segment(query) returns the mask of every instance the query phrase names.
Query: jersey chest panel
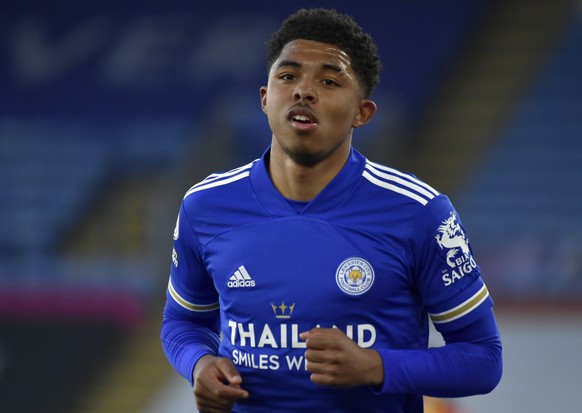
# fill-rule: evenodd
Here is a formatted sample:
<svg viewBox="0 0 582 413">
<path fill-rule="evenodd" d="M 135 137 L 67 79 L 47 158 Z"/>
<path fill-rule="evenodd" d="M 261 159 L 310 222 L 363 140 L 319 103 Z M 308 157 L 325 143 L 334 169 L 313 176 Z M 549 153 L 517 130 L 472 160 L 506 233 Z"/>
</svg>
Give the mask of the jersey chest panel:
<svg viewBox="0 0 582 413">
<path fill-rule="evenodd" d="M 396 252 L 396 248 L 385 243 L 385 239 L 367 232 L 303 216 L 293 216 L 264 221 L 239 227 L 216 238 L 205 248 L 205 260 L 221 300 L 222 322 L 223 333 L 230 338 L 233 347 L 265 348 L 279 351 L 300 346 L 296 336 L 300 332 L 316 327 L 338 327 L 363 347 L 379 346 L 386 347 L 415 346 L 425 316 L 415 295 L 403 262 Z"/>
</svg>

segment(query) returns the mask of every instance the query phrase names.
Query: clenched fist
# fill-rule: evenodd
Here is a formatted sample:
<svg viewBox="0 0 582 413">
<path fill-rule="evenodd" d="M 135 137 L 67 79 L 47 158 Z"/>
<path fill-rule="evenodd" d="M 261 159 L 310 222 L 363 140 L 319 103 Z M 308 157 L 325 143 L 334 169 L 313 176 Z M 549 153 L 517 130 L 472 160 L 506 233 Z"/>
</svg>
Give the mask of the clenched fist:
<svg viewBox="0 0 582 413">
<path fill-rule="evenodd" d="M 360 347 L 340 330 L 336 328 L 315 328 L 300 335 L 301 339 L 305 340 L 307 349 L 305 355 L 307 362 L 307 370 L 311 372 L 311 381 L 321 385 L 341 387 L 351 387 L 367 385 L 380 386 L 383 382 L 383 366 L 381 357 L 377 351 Z"/>
</svg>

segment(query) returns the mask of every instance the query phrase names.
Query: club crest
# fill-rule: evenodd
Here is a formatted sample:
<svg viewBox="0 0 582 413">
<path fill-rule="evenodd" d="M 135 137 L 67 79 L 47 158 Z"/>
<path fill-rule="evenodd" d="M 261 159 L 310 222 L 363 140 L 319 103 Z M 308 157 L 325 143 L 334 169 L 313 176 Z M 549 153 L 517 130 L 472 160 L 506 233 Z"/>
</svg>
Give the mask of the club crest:
<svg viewBox="0 0 582 413">
<path fill-rule="evenodd" d="M 372 266 L 364 259 L 356 257 L 352 257 L 345 260 L 341 263 L 336 272 L 336 282 L 339 288 L 347 294 L 356 296 L 364 293 L 370 289 L 374 281 L 374 271 Z"/>
</svg>

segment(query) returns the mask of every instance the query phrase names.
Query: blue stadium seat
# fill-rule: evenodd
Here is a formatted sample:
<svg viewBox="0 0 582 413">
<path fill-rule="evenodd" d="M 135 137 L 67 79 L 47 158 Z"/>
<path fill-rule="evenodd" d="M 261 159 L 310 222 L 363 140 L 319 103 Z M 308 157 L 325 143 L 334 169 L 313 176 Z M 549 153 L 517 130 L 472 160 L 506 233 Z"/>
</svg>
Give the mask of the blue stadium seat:
<svg viewBox="0 0 582 413">
<path fill-rule="evenodd" d="M 582 239 L 582 55 L 582 15 L 572 26 L 530 94 L 518 109 L 518 113 L 502 135 L 500 141 L 485 158 L 483 164 L 462 193 L 457 204 L 463 212 L 463 222 L 470 230 L 470 236 L 477 250 L 486 251 L 483 266 L 495 268 L 495 273 L 487 276 L 495 277 L 494 282 L 498 290 L 518 295 L 545 295 L 550 278 L 558 292 L 567 295 L 576 294 L 582 296 L 582 269 L 580 258 L 582 254 L 582 243 L 574 241 Z M 512 265 L 501 266 L 496 263 L 508 251 L 521 251 L 514 258 Z M 516 274 L 516 267 L 524 270 L 523 277 Z M 521 288 L 515 288 L 517 276 Z"/>
</svg>

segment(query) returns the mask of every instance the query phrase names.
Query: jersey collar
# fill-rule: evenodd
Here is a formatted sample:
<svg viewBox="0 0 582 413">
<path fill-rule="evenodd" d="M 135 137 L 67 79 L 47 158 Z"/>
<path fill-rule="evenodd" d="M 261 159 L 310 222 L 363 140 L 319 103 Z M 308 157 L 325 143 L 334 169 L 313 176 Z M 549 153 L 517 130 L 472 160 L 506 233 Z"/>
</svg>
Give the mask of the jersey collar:
<svg viewBox="0 0 582 413">
<path fill-rule="evenodd" d="M 315 215 L 324 214 L 336 208 L 344 200 L 352 194 L 355 189 L 364 169 L 366 160 L 364 156 L 354 149 L 351 148 L 349 157 L 345 165 L 326 187 L 312 200 L 310 201 L 300 214 L 305 215 Z M 289 203 L 277 190 L 271 180 L 268 173 L 267 165 L 270 154 L 270 146 L 265 152 L 258 162 L 253 165 L 250 176 L 251 184 L 256 195 L 259 201 L 270 215 L 281 216 L 297 215 L 297 213 Z"/>
</svg>

